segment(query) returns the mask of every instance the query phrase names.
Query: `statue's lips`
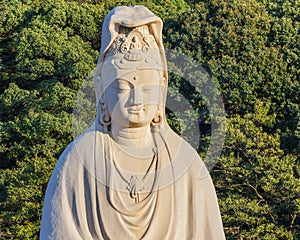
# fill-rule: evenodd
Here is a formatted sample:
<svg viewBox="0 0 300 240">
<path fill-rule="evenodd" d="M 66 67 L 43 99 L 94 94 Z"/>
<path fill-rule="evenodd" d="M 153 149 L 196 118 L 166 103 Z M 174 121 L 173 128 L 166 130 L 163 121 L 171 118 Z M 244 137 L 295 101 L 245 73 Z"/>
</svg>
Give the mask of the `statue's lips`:
<svg viewBox="0 0 300 240">
<path fill-rule="evenodd" d="M 139 107 L 137 108 L 130 108 L 129 107 L 128 112 L 132 114 L 136 114 L 140 113 L 144 111 L 144 107 Z"/>
</svg>

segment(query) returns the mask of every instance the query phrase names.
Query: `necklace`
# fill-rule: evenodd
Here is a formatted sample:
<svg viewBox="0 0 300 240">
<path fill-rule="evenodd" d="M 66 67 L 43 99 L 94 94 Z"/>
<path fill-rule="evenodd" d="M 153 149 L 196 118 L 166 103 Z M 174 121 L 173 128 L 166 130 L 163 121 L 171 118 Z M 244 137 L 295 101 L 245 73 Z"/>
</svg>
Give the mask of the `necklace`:
<svg viewBox="0 0 300 240">
<path fill-rule="evenodd" d="M 125 177 L 117 165 L 115 159 L 115 150 L 113 153 L 113 157 L 112 161 L 115 168 L 121 178 L 127 185 L 126 190 L 130 191 L 129 192 L 130 197 L 135 200 L 135 203 L 139 203 L 140 199 L 140 193 L 145 189 L 145 185 L 149 179 L 149 174 L 157 164 L 158 160 L 158 152 L 156 147 L 155 147 L 151 150 L 153 150 L 153 156 L 149 166 L 146 171 L 142 178 L 139 178 L 139 177 L 135 175 L 131 175 L 129 179 Z"/>
</svg>

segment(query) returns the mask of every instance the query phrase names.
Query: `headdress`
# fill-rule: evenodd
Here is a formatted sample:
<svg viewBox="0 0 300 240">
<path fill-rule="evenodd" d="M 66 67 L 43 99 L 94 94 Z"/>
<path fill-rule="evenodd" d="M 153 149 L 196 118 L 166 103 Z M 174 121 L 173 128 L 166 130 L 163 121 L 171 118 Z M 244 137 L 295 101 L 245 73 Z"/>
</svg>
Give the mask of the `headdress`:
<svg viewBox="0 0 300 240">
<path fill-rule="evenodd" d="M 150 10 L 143 6 L 126 7 L 122 6 L 121 7 L 117 7 L 110 12 L 105 19 L 102 29 L 102 34 L 100 55 L 95 74 L 95 80 L 96 102 L 98 103 L 102 95 L 111 82 L 124 74 L 140 69 L 157 69 L 160 76 L 160 84 L 167 85 L 167 68 L 165 54 L 162 41 L 162 20 L 153 14 Z M 164 105 L 165 101 L 166 93 L 162 93 L 161 104 Z"/>
</svg>

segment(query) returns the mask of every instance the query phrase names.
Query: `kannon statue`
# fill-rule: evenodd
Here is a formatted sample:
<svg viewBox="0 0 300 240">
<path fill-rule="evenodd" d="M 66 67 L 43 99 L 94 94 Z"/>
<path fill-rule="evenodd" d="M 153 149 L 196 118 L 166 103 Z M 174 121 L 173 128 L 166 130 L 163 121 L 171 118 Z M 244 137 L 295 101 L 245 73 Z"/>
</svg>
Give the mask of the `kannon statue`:
<svg viewBox="0 0 300 240">
<path fill-rule="evenodd" d="M 171 239 L 225 240 L 219 208 L 214 187 L 208 171 L 195 150 L 171 129 L 167 123 L 165 113 L 165 105 L 168 79 L 166 59 L 162 39 L 162 20 L 145 7 L 141 6 L 133 7 L 117 7 L 108 14 L 103 24 L 100 55 L 94 78 L 97 104 L 97 116 L 93 125 L 69 145 L 62 154 L 51 176 L 46 192 L 41 224 L 40 239 L 71 240 L 87 240 L 102 239 L 123 240 L 146 239 L 152 240 Z"/>
</svg>

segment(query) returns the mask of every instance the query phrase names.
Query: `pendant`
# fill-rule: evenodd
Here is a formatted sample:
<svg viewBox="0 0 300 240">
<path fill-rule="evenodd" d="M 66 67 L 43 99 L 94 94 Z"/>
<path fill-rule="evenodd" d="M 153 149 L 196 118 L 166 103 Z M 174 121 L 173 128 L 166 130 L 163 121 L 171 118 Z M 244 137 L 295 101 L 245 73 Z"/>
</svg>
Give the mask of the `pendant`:
<svg viewBox="0 0 300 240">
<path fill-rule="evenodd" d="M 135 201 L 135 203 L 139 203 L 140 200 L 139 197 L 140 192 L 144 190 L 144 185 L 143 181 L 136 176 L 131 176 L 130 180 L 126 189 L 129 191 L 130 195 L 130 197 L 134 199 Z"/>
</svg>

